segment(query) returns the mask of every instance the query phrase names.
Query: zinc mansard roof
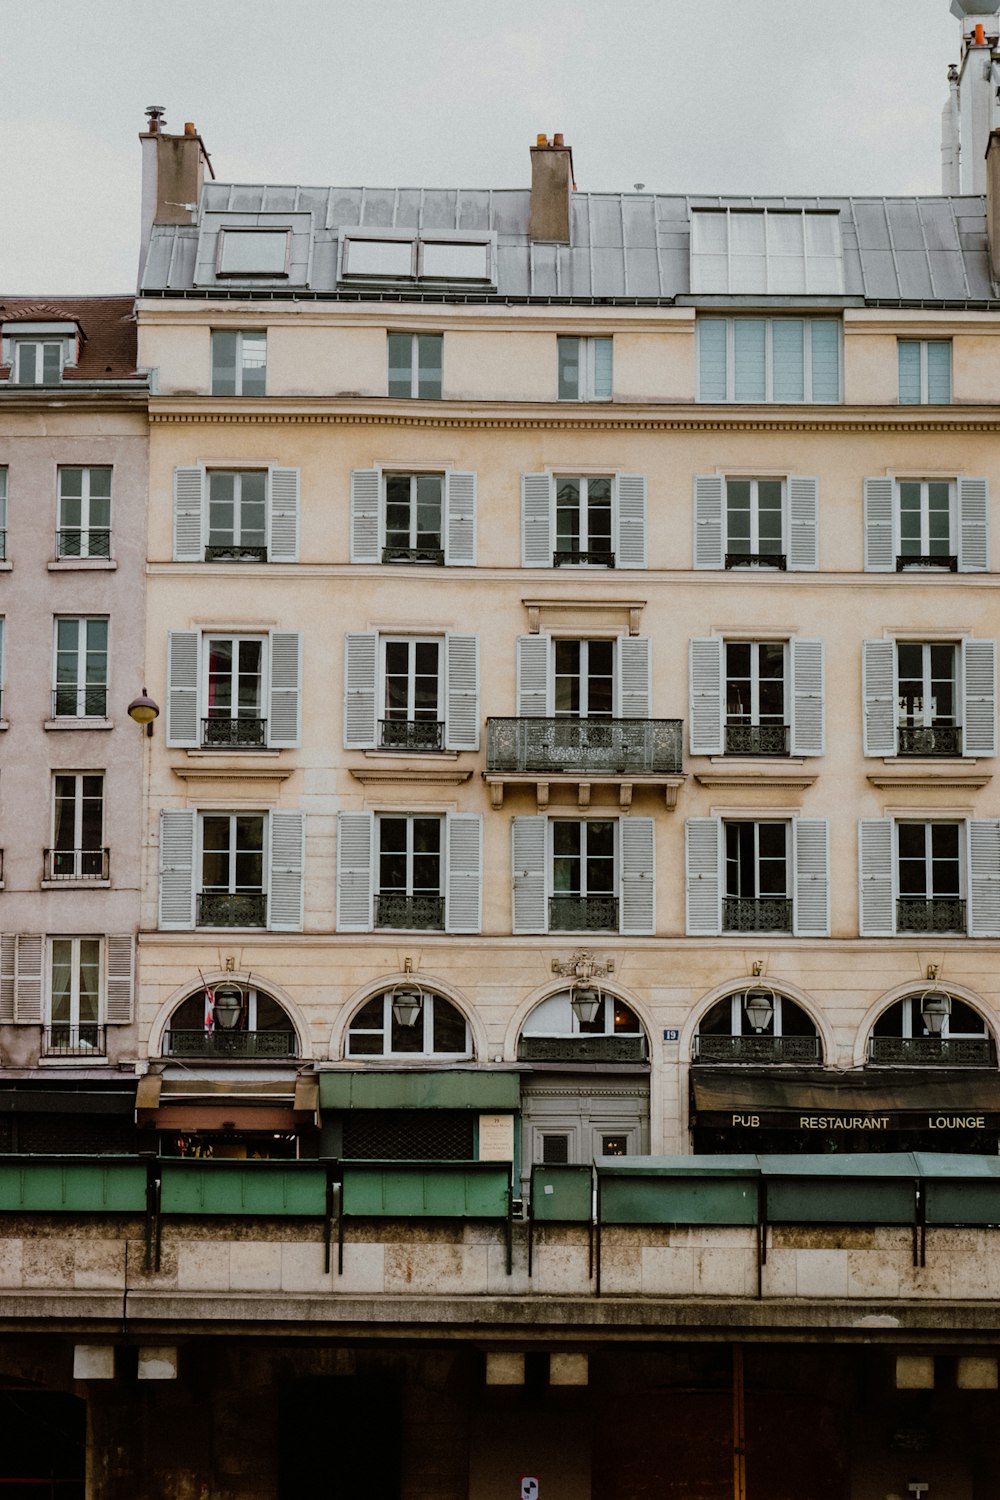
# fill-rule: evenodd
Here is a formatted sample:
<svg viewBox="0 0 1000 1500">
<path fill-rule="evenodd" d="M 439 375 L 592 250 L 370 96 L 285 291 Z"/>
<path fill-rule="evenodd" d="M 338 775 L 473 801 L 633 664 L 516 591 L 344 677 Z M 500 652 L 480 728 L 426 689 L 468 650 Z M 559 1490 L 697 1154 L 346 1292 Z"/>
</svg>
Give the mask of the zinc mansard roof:
<svg viewBox="0 0 1000 1500">
<path fill-rule="evenodd" d="M 692 211 L 700 209 L 789 210 L 836 213 L 840 224 L 844 278 L 843 295 L 824 302 L 949 305 L 980 304 L 1000 298 L 990 273 L 986 239 L 985 200 L 981 197 L 759 197 L 578 192 L 573 195 L 571 244 L 531 243 L 528 233 L 531 194 L 523 189 L 483 190 L 232 185 L 214 182 L 205 186 L 196 225 L 154 227 L 140 293 L 154 295 L 348 297 L 388 296 L 441 301 L 547 300 L 690 301 L 690 228 Z M 491 288 L 361 290 L 338 282 L 338 243 L 344 231 L 359 229 L 496 236 L 496 277 Z M 308 261 L 295 285 L 262 277 L 214 282 L 214 238 L 225 224 L 246 228 L 279 222 L 282 214 L 307 236 Z"/>
</svg>

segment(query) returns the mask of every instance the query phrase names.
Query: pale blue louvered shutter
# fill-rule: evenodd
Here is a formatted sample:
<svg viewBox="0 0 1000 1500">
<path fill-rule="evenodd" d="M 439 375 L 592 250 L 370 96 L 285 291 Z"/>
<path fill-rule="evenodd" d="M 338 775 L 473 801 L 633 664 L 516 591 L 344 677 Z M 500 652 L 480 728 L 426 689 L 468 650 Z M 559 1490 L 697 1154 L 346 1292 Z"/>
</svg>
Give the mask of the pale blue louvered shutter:
<svg viewBox="0 0 1000 1500">
<path fill-rule="evenodd" d="M 546 881 L 546 851 L 547 819 L 543 816 L 522 816 L 512 818 L 512 929 L 514 933 L 544 933 L 547 929 Z"/>
<path fill-rule="evenodd" d="M 41 935 L 22 934 L 17 936 L 16 951 L 16 968 L 14 990 L 14 1019 L 17 1024 L 41 1024 L 43 1017 L 43 981 L 45 941 Z"/>
<path fill-rule="evenodd" d="M 991 756 L 997 754 L 997 715 L 996 644 L 994 640 L 978 639 L 964 639 L 962 646 L 963 754 Z"/>
<path fill-rule="evenodd" d="M 951 402 L 952 394 L 951 368 L 952 364 L 952 344 L 950 340 L 939 340 L 926 343 L 928 402 L 932 404 L 947 404 Z"/>
<path fill-rule="evenodd" d="M 108 1024 L 129 1024 L 133 1020 L 134 1002 L 134 939 L 132 934 L 108 935 L 105 945 L 105 1018 Z"/>
<path fill-rule="evenodd" d="M 446 524 L 445 529 L 445 563 L 451 566 L 473 566 L 476 561 L 476 474 L 471 472 L 447 471 L 445 477 Z"/>
<path fill-rule="evenodd" d="M 187 809 L 164 809 L 160 815 L 159 915 L 159 927 L 164 930 L 189 930 L 195 926 L 195 853 L 196 813 Z"/>
<path fill-rule="evenodd" d="M 787 562 L 789 570 L 815 570 L 818 566 L 818 478 L 792 475 L 788 479 L 788 515 L 789 529 Z"/>
<path fill-rule="evenodd" d="M 350 561 L 357 563 L 374 563 L 380 560 L 380 505 L 381 471 L 377 469 L 359 469 L 351 471 L 350 498 Z"/>
<path fill-rule="evenodd" d="M 447 634 L 446 639 L 446 686 L 447 700 L 445 734 L 445 747 L 451 750 L 478 750 L 480 741 L 479 686 L 479 637 L 474 635 Z"/>
<path fill-rule="evenodd" d="M 598 400 L 611 400 L 613 389 L 613 337 L 594 337 L 590 342 L 593 360 L 593 399 Z"/>
<path fill-rule="evenodd" d="M 797 818 L 793 820 L 794 868 L 793 934 L 800 936 L 828 936 L 830 929 L 829 828 L 827 819 Z"/>
<path fill-rule="evenodd" d="M 638 934 L 652 934 L 655 930 L 656 905 L 655 864 L 655 819 L 629 816 L 619 819 L 621 847 L 621 916 L 620 929 L 623 933 Z"/>
<path fill-rule="evenodd" d="M 859 820 L 859 932 L 861 936 L 892 936 L 895 930 L 893 851 L 894 836 L 892 818 L 873 818 Z"/>
<path fill-rule="evenodd" d="M 194 748 L 199 744 L 198 699 L 200 636 L 198 631 L 170 631 L 168 635 L 168 684 L 166 741 L 168 746 Z"/>
<path fill-rule="evenodd" d="M 722 846 L 722 822 L 717 817 L 688 818 L 685 827 L 686 886 L 686 933 L 690 936 L 717 936 L 721 930 Z"/>
<path fill-rule="evenodd" d="M 790 748 L 793 756 L 819 756 L 825 753 L 824 672 L 824 643 L 820 640 L 792 637 L 789 650 L 791 685 L 791 715 Z"/>
<path fill-rule="evenodd" d="M 301 743 L 301 667 L 302 637 L 300 632 L 272 631 L 270 635 L 270 695 L 267 743 L 272 748 L 294 748 Z"/>
<path fill-rule="evenodd" d="M 724 513 L 725 501 L 725 478 L 720 475 L 701 475 L 694 478 L 694 567 L 700 569 L 721 569 L 724 565 L 725 537 Z"/>
<path fill-rule="evenodd" d="M 693 638 L 689 643 L 689 679 L 690 711 L 689 715 L 690 753 L 694 755 L 719 755 L 723 754 L 724 656 L 724 642 L 719 638 Z"/>
<path fill-rule="evenodd" d="M 199 467 L 175 469 L 173 495 L 173 558 L 178 561 L 202 561 L 204 557 L 203 522 L 203 493 L 205 481 L 205 470 Z"/>
<path fill-rule="evenodd" d="M 16 938 L 14 934 L 6 933 L 0 935 L 0 1024 L 13 1022 L 16 967 Z"/>
<path fill-rule="evenodd" d="M 267 917 L 268 929 L 274 931 L 301 931 L 303 926 L 304 892 L 304 815 L 298 811 L 272 811 L 269 818 L 269 871 Z"/>
<path fill-rule="evenodd" d="M 372 918 L 374 815 L 369 812 L 342 812 L 338 814 L 337 837 L 337 932 L 366 932 L 372 929 Z"/>
<path fill-rule="evenodd" d="M 969 904 L 969 934 L 974 937 L 1000 937 L 1000 819 L 971 819 L 968 824 Z"/>
<path fill-rule="evenodd" d="M 895 499 L 895 480 L 887 476 L 876 476 L 864 479 L 864 566 L 867 571 L 894 571 L 896 554 L 894 517 Z"/>
<path fill-rule="evenodd" d="M 549 696 L 549 665 L 550 637 L 542 635 L 527 635 L 518 638 L 516 665 L 517 686 L 516 717 L 544 717 L 548 716 Z"/>
<path fill-rule="evenodd" d="M 619 638 L 620 716 L 625 719 L 649 719 L 651 715 L 650 705 L 651 691 L 651 642 L 647 637 L 623 636 Z"/>
<path fill-rule="evenodd" d="M 863 667 L 862 680 L 863 702 L 863 752 L 865 756 L 889 757 L 895 755 L 897 746 L 896 725 L 897 712 L 896 673 L 896 642 L 883 640 L 871 640 L 863 642 Z"/>
<path fill-rule="evenodd" d="M 733 324 L 733 344 L 734 366 L 733 391 L 735 401 L 760 403 L 767 399 L 766 360 L 767 323 L 761 319 L 737 318 Z"/>
<path fill-rule="evenodd" d="M 378 660 L 378 635 L 373 632 L 348 633 L 345 637 L 344 697 L 344 748 L 375 748 L 377 735 L 376 708 Z"/>
<path fill-rule="evenodd" d="M 921 343 L 914 340 L 899 340 L 897 345 L 898 351 L 899 399 L 900 404 L 919 404 L 922 399 L 921 376 Z"/>
<path fill-rule="evenodd" d="M 478 933 L 481 928 L 483 827 L 481 814 L 449 813 L 446 818 L 447 864 L 446 931 L 452 933 Z"/>
<path fill-rule="evenodd" d="M 728 320 L 716 318 L 697 318 L 698 339 L 699 401 L 723 403 L 728 400 L 727 339 L 728 333 Z"/>
<path fill-rule="evenodd" d="M 270 526 L 268 560 L 274 562 L 293 562 L 299 559 L 300 474 L 298 469 L 272 467 L 269 472 Z"/>
<path fill-rule="evenodd" d="M 525 473 L 521 477 L 522 513 L 522 566 L 527 567 L 551 567 L 553 563 L 553 481 L 549 473 Z"/>
<path fill-rule="evenodd" d="M 647 565 L 647 484 L 645 475 L 633 474 L 620 474 L 617 479 L 617 525 L 616 566 L 621 569 L 645 569 Z"/>
<path fill-rule="evenodd" d="M 775 319 L 770 324 L 772 351 L 772 399 L 776 402 L 803 402 L 805 396 L 804 322 L 797 319 Z"/>
<path fill-rule="evenodd" d="M 809 322 L 811 353 L 811 400 L 815 403 L 835 403 L 841 401 L 840 376 L 840 350 L 841 330 L 839 321 L 835 319 L 814 319 Z"/>
<path fill-rule="evenodd" d="M 989 492 L 987 479 L 962 476 L 957 481 L 958 503 L 958 570 L 964 572 L 989 570 Z"/>
</svg>

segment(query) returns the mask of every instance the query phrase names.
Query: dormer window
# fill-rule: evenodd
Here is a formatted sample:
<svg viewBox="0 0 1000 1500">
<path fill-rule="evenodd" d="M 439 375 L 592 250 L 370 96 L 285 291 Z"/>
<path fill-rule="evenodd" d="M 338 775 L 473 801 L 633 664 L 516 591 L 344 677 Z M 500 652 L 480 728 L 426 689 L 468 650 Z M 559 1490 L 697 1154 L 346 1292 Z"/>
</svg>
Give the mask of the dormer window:
<svg viewBox="0 0 1000 1500">
<path fill-rule="evenodd" d="M 218 237 L 218 257 L 216 274 L 220 277 L 287 277 L 291 231 L 287 227 L 263 229 L 227 228 L 221 230 Z"/>
<path fill-rule="evenodd" d="M 752 209 L 705 208 L 691 211 L 691 289 L 693 294 L 836 295 L 843 294 L 843 263 L 839 214 L 795 209 Z"/>
<path fill-rule="evenodd" d="M 60 383 L 67 366 L 75 366 L 77 359 L 78 326 L 74 321 L 10 322 L 2 324 L 2 363 L 9 368 L 12 383 L 29 386 L 56 385 Z"/>
<path fill-rule="evenodd" d="M 345 230 L 342 236 L 340 275 L 341 280 L 402 281 L 419 284 L 464 282 L 492 284 L 495 280 L 495 261 L 493 235 L 452 236 L 444 232 L 425 238 L 415 232 L 388 230 L 382 233 L 373 233 L 362 230 Z"/>
</svg>

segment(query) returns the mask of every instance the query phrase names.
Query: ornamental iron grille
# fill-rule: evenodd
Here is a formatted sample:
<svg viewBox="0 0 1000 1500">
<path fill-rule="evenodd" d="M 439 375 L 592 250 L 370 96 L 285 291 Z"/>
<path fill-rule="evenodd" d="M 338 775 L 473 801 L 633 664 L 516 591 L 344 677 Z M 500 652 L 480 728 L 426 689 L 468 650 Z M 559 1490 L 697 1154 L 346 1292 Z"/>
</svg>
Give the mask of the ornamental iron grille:
<svg viewBox="0 0 1000 1500">
<path fill-rule="evenodd" d="M 111 531 L 106 529 L 88 530 L 60 528 L 57 533 L 57 554 L 59 558 L 91 558 L 110 559 L 111 553 L 110 547 Z"/>
<path fill-rule="evenodd" d="M 907 898 L 897 898 L 897 932 L 939 933 L 966 932 L 966 903 L 964 899 L 939 897 L 926 899 Z"/>
<path fill-rule="evenodd" d="M 618 897 L 604 895 L 580 896 L 569 895 L 554 895 L 549 898 L 549 931 L 585 931 L 596 930 L 617 931 L 619 926 Z"/>
<path fill-rule="evenodd" d="M 438 1110 L 398 1111 L 352 1111 L 343 1117 L 343 1158 L 355 1160 L 474 1160 L 474 1116 L 467 1112 Z"/>
<path fill-rule="evenodd" d="M 725 556 L 725 569 L 732 569 L 747 566 L 768 567 L 783 571 L 787 571 L 787 554 L 776 553 L 727 552 Z"/>
<path fill-rule="evenodd" d="M 445 561 L 444 549 L 440 547 L 426 546 L 422 547 L 386 546 L 382 548 L 382 563 L 420 563 L 443 566 Z"/>
<path fill-rule="evenodd" d="M 958 558 L 956 554 L 932 554 L 897 555 L 895 566 L 897 573 L 909 567 L 918 567 L 944 569 L 956 573 L 958 569 Z"/>
<path fill-rule="evenodd" d="M 610 1063 L 643 1062 L 648 1058 L 645 1035 L 613 1036 L 578 1035 L 566 1037 L 521 1036 L 518 1047 L 518 1061 L 531 1062 Z"/>
<path fill-rule="evenodd" d="M 236 718 L 212 717 L 202 719 L 202 748 L 257 748 L 267 746 L 267 718 L 241 717 Z"/>
<path fill-rule="evenodd" d="M 741 724 L 725 725 L 725 754 L 730 755 L 783 756 L 790 754 L 790 726 L 778 724 Z"/>
<path fill-rule="evenodd" d="M 962 755 L 962 730 L 960 726 L 947 725 L 943 726 L 899 726 L 897 730 L 897 753 L 901 756 L 926 757 L 953 757 Z"/>
<path fill-rule="evenodd" d="M 995 1064 L 991 1039 L 984 1037 L 951 1038 L 931 1035 L 923 1037 L 874 1036 L 869 1039 L 868 1058 L 874 1064 L 911 1066 L 938 1066 L 989 1067 Z"/>
<path fill-rule="evenodd" d="M 695 1039 L 695 1062 L 704 1063 L 776 1064 L 785 1063 L 807 1065 L 819 1062 L 819 1041 L 817 1037 L 759 1035 L 735 1036 L 701 1035 Z"/>
<path fill-rule="evenodd" d="M 235 892 L 206 891 L 198 893 L 197 908 L 197 925 L 211 927 L 266 927 L 267 895 L 263 892 Z"/>
<path fill-rule="evenodd" d="M 379 738 L 380 748 L 416 751 L 441 751 L 444 743 L 444 723 L 440 721 L 392 719 L 379 721 Z"/>
<path fill-rule="evenodd" d="M 57 1024 L 43 1029 L 43 1056 L 82 1057 L 106 1055 L 106 1027 L 93 1023 L 86 1023 L 78 1026 Z"/>
<path fill-rule="evenodd" d="M 107 881 L 109 877 L 110 852 L 108 848 L 86 849 L 50 849 L 44 850 L 44 864 L 43 879 L 47 881 Z"/>
<path fill-rule="evenodd" d="M 490 718 L 487 722 L 487 763 L 489 772 L 571 771 L 619 774 L 677 774 L 681 772 L 683 720 L 624 719 L 524 718 Z"/>
<path fill-rule="evenodd" d="M 91 685 L 80 687 L 71 683 L 66 683 L 53 690 L 53 717 L 88 717 L 105 718 L 107 710 L 107 687 L 103 685 Z"/>
<path fill-rule="evenodd" d="M 758 898 L 724 897 L 722 904 L 722 925 L 724 931 L 749 932 L 791 932 L 793 903 L 788 897 L 762 897 Z"/>
<path fill-rule="evenodd" d="M 252 545 L 237 543 L 235 544 L 211 544 L 205 546 L 205 562 L 265 562 L 269 559 L 267 545 Z"/>
<path fill-rule="evenodd" d="M 385 928 L 443 930 L 445 923 L 445 899 L 439 895 L 408 895 L 396 892 L 378 892 L 375 897 L 375 926 Z"/>
<path fill-rule="evenodd" d="M 579 550 L 575 549 L 558 549 L 553 552 L 553 567 L 577 565 L 603 566 L 610 569 L 614 569 L 616 555 L 613 551 L 602 549 Z"/>
<path fill-rule="evenodd" d="M 226 1030 L 217 1027 L 214 1031 L 199 1029 L 172 1029 L 164 1036 L 164 1055 L 176 1057 L 192 1057 L 220 1059 L 290 1058 L 296 1056 L 296 1041 L 294 1032 L 287 1030 Z"/>
</svg>

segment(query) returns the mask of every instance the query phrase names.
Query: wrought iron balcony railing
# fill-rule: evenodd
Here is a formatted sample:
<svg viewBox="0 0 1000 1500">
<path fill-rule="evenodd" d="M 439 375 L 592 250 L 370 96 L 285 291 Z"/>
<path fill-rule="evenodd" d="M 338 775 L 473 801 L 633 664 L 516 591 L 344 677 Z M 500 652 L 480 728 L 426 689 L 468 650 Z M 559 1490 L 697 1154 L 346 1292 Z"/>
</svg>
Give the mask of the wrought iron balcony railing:
<svg viewBox="0 0 1000 1500">
<path fill-rule="evenodd" d="M 518 1061 L 538 1062 L 601 1063 L 644 1062 L 648 1056 L 645 1035 L 621 1035 L 603 1036 L 582 1034 L 566 1037 L 522 1036 L 518 1046 Z"/>
<path fill-rule="evenodd" d="M 930 726 L 899 726 L 897 730 L 897 752 L 900 756 L 923 757 L 953 757 L 962 755 L 962 728 L 955 725 L 934 725 Z"/>
<path fill-rule="evenodd" d="M 202 720 L 202 748 L 259 748 L 267 745 L 267 720 L 262 718 L 241 717 L 235 718 L 211 717 Z"/>
<path fill-rule="evenodd" d="M 165 1056 L 228 1059 L 290 1058 L 296 1056 L 296 1040 L 294 1032 L 287 1030 L 259 1031 L 186 1029 L 171 1028 L 165 1035 L 163 1051 Z"/>
<path fill-rule="evenodd" d="M 776 724 L 757 725 L 740 723 L 725 725 L 725 751 L 726 755 L 784 756 L 789 754 L 790 742 L 790 730 L 788 725 Z"/>
<path fill-rule="evenodd" d="M 109 867 L 110 857 L 108 848 L 87 849 L 59 849 L 49 848 L 44 851 L 43 879 L 47 881 L 107 881 L 109 877 Z"/>
<path fill-rule="evenodd" d="M 54 1024 L 43 1029 L 42 1056 L 83 1057 L 106 1055 L 106 1027 L 93 1023 L 85 1023 L 78 1026 Z"/>
<path fill-rule="evenodd" d="M 379 742 L 381 748 L 417 751 L 440 751 L 444 746 L 444 723 L 439 721 L 379 720 Z"/>
<path fill-rule="evenodd" d="M 378 892 L 375 897 L 375 927 L 380 928 L 392 928 L 422 930 L 443 930 L 445 923 L 445 899 L 439 895 L 409 895 L 397 892 Z"/>
<path fill-rule="evenodd" d="M 775 1064 L 786 1063 L 809 1065 L 820 1061 L 818 1037 L 757 1035 L 739 1036 L 701 1035 L 694 1040 L 694 1061 L 700 1063 Z"/>
<path fill-rule="evenodd" d="M 254 891 L 233 893 L 213 891 L 198 892 L 197 905 L 197 925 L 211 927 L 265 927 L 267 914 L 267 893 Z"/>
<path fill-rule="evenodd" d="M 913 1066 L 963 1066 L 988 1067 L 994 1065 L 993 1050 L 987 1037 L 948 1038 L 933 1036 L 907 1038 L 886 1036 L 874 1036 L 869 1039 L 868 1060 L 875 1064 Z"/>
<path fill-rule="evenodd" d="M 265 562 L 269 559 L 267 545 L 255 545 L 238 543 L 210 544 L 205 546 L 205 561 L 245 562 Z"/>
<path fill-rule="evenodd" d="M 382 563 L 420 563 L 443 566 L 445 560 L 443 547 L 429 546 L 406 547 L 386 545 L 382 549 Z"/>
<path fill-rule="evenodd" d="M 682 766 L 682 721 L 645 719 L 587 719 L 526 717 L 522 718 L 490 718 L 487 722 L 487 765 L 490 772 L 553 772 L 565 771 L 620 774 L 679 774 Z"/>
<path fill-rule="evenodd" d="M 619 927 L 618 898 L 610 895 L 555 895 L 549 898 L 549 931 L 617 931 Z"/>
<path fill-rule="evenodd" d="M 725 569 L 732 569 L 746 566 L 767 567 L 785 571 L 787 567 L 787 555 L 779 553 L 727 552 L 725 556 Z"/>
<path fill-rule="evenodd" d="M 6 542 L 7 536 L 7 532 L 5 528 L 0 528 L 0 560 L 5 561 L 7 558 Z"/>
<path fill-rule="evenodd" d="M 895 567 L 898 573 L 908 567 L 931 567 L 956 572 L 958 568 L 958 559 L 956 554 L 897 554 Z"/>
<path fill-rule="evenodd" d="M 790 932 L 792 928 L 793 904 L 791 899 L 786 897 L 741 898 L 724 897 L 722 905 L 723 930 L 739 932 Z"/>
<path fill-rule="evenodd" d="M 954 898 L 920 898 L 906 897 L 897 899 L 897 932 L 935 933 L 964 933 L 966 929 L 966 904 L 964 899 Z"/>
<path fill-rule="evenodd" d="M 57 531 L 57 554 L 60 559 L 73 558 L 91 558 L 110 559 L 111 553 L 110 546 L 111 534 L 110 530 L 100 529 L 85 530 L 64 528 Z"/>
<path fill-rule="evenodd" d="M 553 552 L 553 567 L 578 565 L 601 566 L 611 569 L 615 568 L 615 552 L 607 549 L 558 549 Z"/>
<path fill-rule="evenodd" d="M 62 684 L 53 689 L 53 718 L 80 717 L 106 718 L 107 714 L 107 687 L 103 685 L 78 686 L 74 684 Z"/>
</svg>

